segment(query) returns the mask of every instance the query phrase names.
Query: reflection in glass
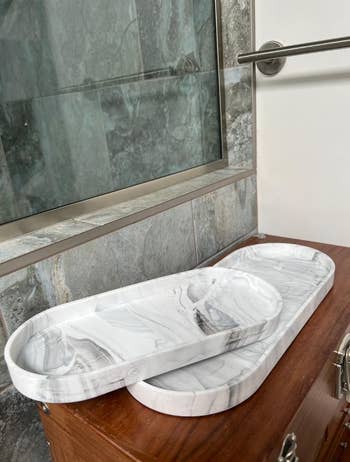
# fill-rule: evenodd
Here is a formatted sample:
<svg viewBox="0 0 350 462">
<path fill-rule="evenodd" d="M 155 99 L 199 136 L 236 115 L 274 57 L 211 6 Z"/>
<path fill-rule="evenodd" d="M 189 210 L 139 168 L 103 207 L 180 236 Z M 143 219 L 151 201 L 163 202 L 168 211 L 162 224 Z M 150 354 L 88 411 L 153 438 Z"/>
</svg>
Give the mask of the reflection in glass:
<svg viewBox="0 0 350 462">
<path fill-rule="evenodd" d="M 220 138 L 214 8 L 214 0 L 99 0 L 0 0 L 0 170 L 0 223 L 6 222 L 205 164 L 220 158 Z"/>
</svg>

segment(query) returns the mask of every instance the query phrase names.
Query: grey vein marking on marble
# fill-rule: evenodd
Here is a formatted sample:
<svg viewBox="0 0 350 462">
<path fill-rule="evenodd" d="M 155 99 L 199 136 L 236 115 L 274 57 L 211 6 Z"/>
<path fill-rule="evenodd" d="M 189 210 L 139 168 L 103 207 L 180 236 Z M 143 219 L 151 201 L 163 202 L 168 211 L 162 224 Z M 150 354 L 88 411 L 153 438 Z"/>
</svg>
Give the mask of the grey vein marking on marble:
<svg viewBox="0 0 350 462">
<path fill-rule="evenodd" d="M 35 403 L 29 400 L 16 391 L 13 387 L 9 387 L 0 394 L 0 460 L 4 462 L 48 462 L 50 459 L 50 455 Z"/>
<path fill-rule="evenodd" d="M 236 240 L 241 236 L 256 228 L 256 177 L 252 176 L 220 189 L 199 198 L 193 200 L 193 206 L 194 220 L 199 262 L 204 260 L 215 254 Z"/>
<path fill-rule="evenodd" d="M 5 357 L 13 383 L 20 392 L 35 400 L 49 402 L 73 402 L 91 398 L 139 381 L 231 350 L 265 338 L 276 329 L 282 307 L 281 297 L 275 289 L 261 279 L 239 271 L 217 268 L 204 268 L 141 283 L 50 309 L 27 321 L 12 334 L 5 348 Z"/>
<path fill-rule="evenodd" d="M 275 287 L 282 296 L 283 306 L 279 323 L 275 331 L 270 337 L 245 347 L 224 354 L 148 380 L 127 387 L 131 394 L 146 406 L 163 413 L 181 416 L 196 416 L 214 414 L 231 408 L 241 403 L 255 393 L 334 284 L 335 263 L 326 255 L 311 248 L 287 244 L 262 244 L 243 248 L 229 255 L 218 263 L 215 267 L 238 269 L 260 277 Z"/>
</svg>

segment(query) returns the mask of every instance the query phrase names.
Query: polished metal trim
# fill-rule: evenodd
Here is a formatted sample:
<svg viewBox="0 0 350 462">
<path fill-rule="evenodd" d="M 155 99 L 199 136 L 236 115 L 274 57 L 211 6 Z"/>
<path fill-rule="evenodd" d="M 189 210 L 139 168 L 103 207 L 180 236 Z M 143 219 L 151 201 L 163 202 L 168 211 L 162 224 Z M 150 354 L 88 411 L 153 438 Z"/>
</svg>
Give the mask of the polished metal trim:
<svg viewBox="0 0 350 462">
<path fill-rule="evenodd" d="M 74 218 L 106 208 L 127 201 L 135 199 L 159 190 L 191 179 L 227 167 L 227 160 L 221 158 L 220 160 L 182 172 L 165 177 L 153 180 L 121 190 L 113 192 L 51 210 L 35 215 L 14 221 L 0 226 L 0 243 L 13 238 L 59 223 L 59 222 Z"/>
<path fill-rule="evenodd" d="M 120 190 L 108 193 L 37 214 L 0 225 L 0 242 L 2 242 L 61 222 L 70 219 L 124 202 L 194 178 L 228 166 L 228 156 L 226 138 L 225 103 L 224 68 L 222 40 L 221 13 L 220 0 L 214 0 L 213 5 L 215 16 L 217 61 L 218 90 L 221 146 L 221 152 L 222 158 L 216 161 L 180 172 L 156 179 Z"/>
<path fill-rule="evenodd" d="M 265 51 L 264 50 L 247 53 L 242 53 L 237 56 L 237 60 L 239 64 L 250 63 L 255 63 L 261 61 L 306 54 L 340 49 L 345 48 L 350 48 L 350 37 L 342 37 L 339 38 L 317 41 L 288 46 L 284 46 L 280 48 L 276 48 Z"/>
<path fill-rule="evenodd" d="M 48 245 L 7 261 L 0 263 L 0 277 L 18 270 L 45 259 L 102 236 L 145 219 L 149 217 L 202 196 L 223 187 L 249 177 L 257 173 L 253 169 L 235 173 L 228 177 L 218 180 L 217 179 L 210 184 L 185 194 L 180 194 L 175 198 L 165 201 L 159 205 L 153 206 L 101 226 L 98 226 L 82 233 Z"/>
<path fill-rule="evenodd" d="M 216 34 L 215 38 L 216 42 L 217 70 L 218 81 L 219 101 L 220 132 L 221 140 L 221 149 L 222 159 L 226 160 L 228 166 L 228 157 L 227 134 L 226 116 L 225 95 L 225 87 L 224 72 L 225 68 L 224 63 L 223 42 L 222 23 L 222 19 L 221 0 L 214 0 L 215 30 Z"/>
<path fill-rule="evenodd" d="M 256 81 L 256 67 L 251 63 L 251 80 L 252 78 L 251 86 L 252 108 L 252 125 L 253 129 L 252 131 L 253 153 L 253 168 L 256 169 L 257 167 L 257 129 L 256 131 L 257 123 L 257 104 Z M 250 0 L 250 24 L 251 28 L 250 32 L 251 44 L 252 47 L 256 48 L 256 39 L 255 14 L 256 16 L 255 0 Z"/>
</svg>

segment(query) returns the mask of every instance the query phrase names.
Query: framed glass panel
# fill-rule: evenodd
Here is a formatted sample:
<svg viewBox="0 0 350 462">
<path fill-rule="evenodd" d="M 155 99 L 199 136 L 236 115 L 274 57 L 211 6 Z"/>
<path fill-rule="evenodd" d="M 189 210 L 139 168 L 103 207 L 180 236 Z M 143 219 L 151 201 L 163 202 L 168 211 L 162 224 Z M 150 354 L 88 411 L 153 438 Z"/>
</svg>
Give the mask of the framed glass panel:
<svg viewBox="0 0 350 462">
<path fill-rule="evenodd" d="M 222 157 L 221 141 L 215 0 L 31 0 L 27 1 L 0 1 L 0 224 L 5 223 L 180 172 L 217 161 Z"/>
</svg>

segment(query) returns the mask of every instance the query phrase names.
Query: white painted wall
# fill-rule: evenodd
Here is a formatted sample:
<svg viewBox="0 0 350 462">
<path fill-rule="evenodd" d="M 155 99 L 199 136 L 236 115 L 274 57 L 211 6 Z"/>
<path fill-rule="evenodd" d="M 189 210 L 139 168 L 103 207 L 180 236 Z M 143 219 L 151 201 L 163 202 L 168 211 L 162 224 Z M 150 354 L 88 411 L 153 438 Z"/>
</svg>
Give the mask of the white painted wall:
<svg viewBox="0 0 350 462">
<path fill-rule="evenodd" d="M 350 246 L 350 49 L 289 58 L 286 66 L 278 77 L 268 78 L 257 71 L 257 135 L 258 159 L 259 230 L 264 233 Z M 291 44 L 350 35 L 350 0 L 256 0 L 256 48 L 272 38 L 286 44 Z"/>
</svg>

